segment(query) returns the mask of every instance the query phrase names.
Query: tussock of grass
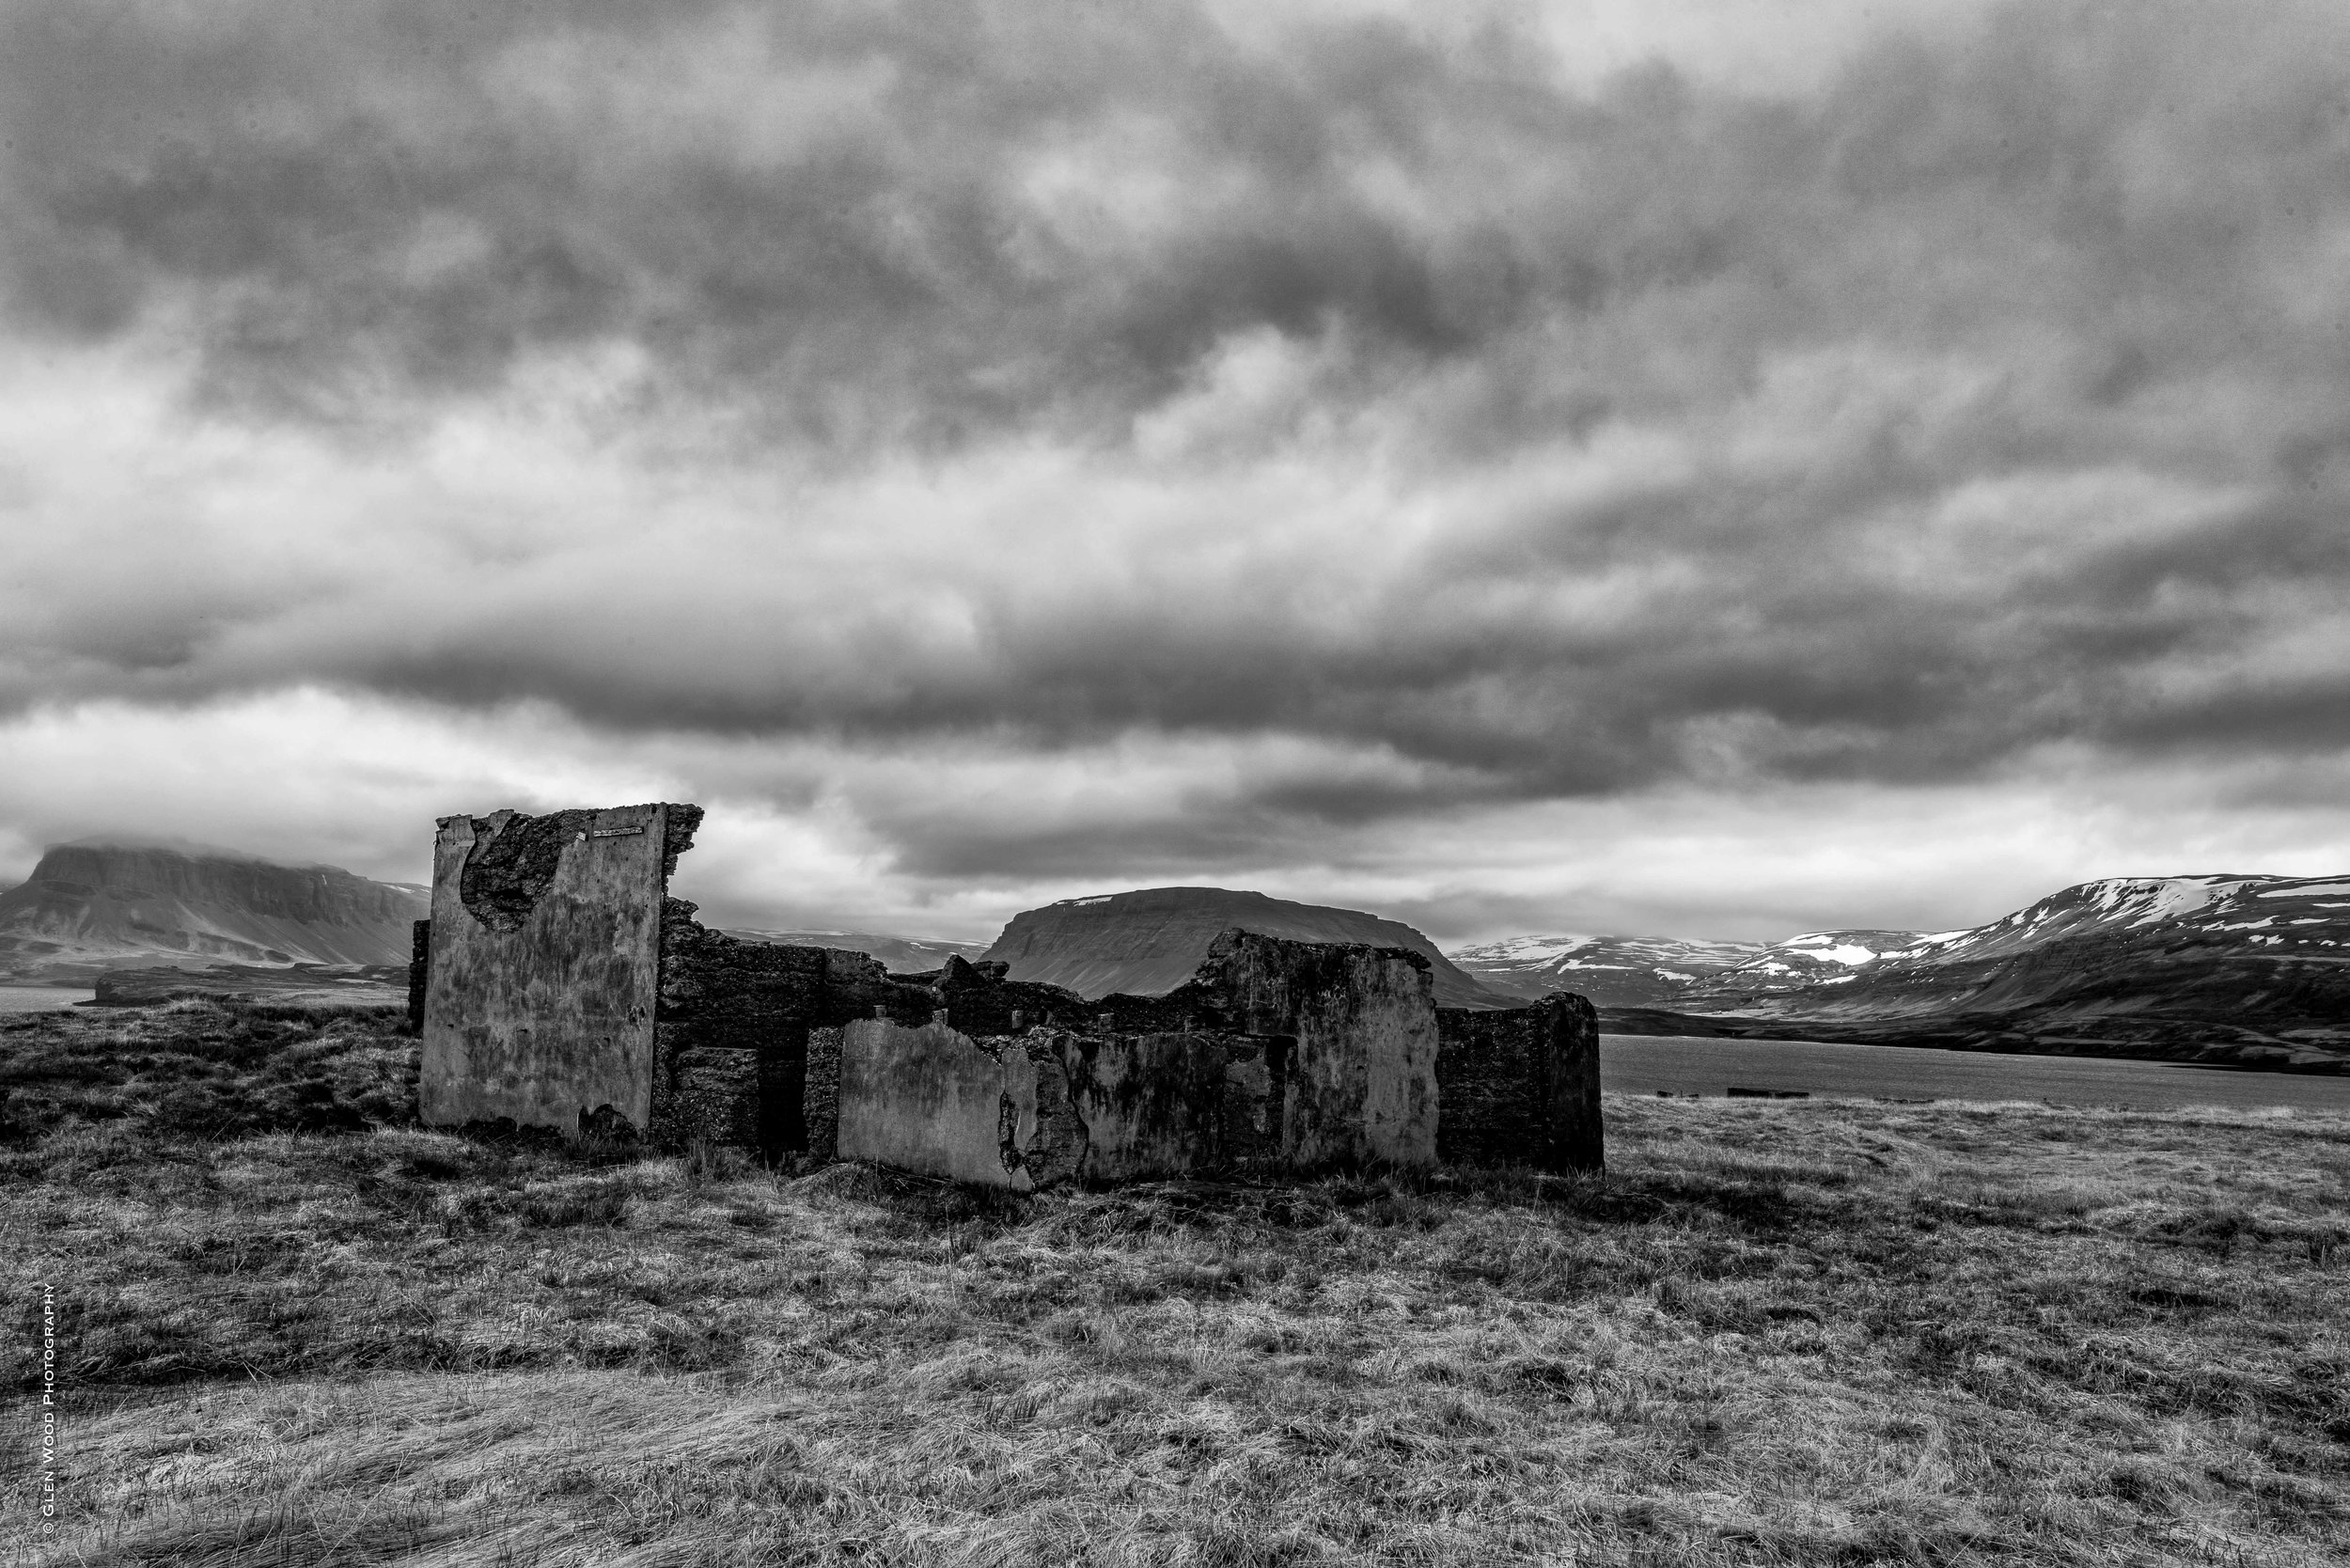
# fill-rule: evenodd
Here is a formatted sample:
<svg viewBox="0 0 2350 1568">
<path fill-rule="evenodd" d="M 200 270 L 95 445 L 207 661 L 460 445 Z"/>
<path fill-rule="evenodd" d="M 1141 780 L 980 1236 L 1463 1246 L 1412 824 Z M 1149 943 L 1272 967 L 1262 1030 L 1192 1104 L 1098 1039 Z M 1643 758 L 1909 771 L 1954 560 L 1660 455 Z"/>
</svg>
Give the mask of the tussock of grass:
<svg viewBox="0 0 2350 1568">
<path fill-rule="evenodd" d="M 0 1034 L 17 1132 L 0 1150 L 0 1241 L 17 1278 L 59 1282 L 69 1377 L 62 1523 L 31 1529 L 29 1452 L 11 1447 L 0 1498 L 14 1560 L 172 1562 L 1726 1563 L 2336 1563 L 2350 1545 L 2350 1302 L 2342 1245 L 2350 1200 L 2350 1118 L 1978 1106 L 1610 1099 L 1611 1176 L 1562 1184 L 1514 1172 L 1356 1175 L 1288 1186 L 1190 1182 L 1017 1199 L 848 1167 L 775 1175 L 712 1150 L 670 1159 L 452 1137 L 408 1122 L 413 1053 L 382 1018 L 282 1018 L 208 1005 Z M 227 1093 L 316 1082 L 367 1124 L 223 1126 L 172 1112 L 167 1091 L 196 1082 Z M 29 1308 L 7 1347 L 15 1388 L 31 1376 Z"/>
</svg>

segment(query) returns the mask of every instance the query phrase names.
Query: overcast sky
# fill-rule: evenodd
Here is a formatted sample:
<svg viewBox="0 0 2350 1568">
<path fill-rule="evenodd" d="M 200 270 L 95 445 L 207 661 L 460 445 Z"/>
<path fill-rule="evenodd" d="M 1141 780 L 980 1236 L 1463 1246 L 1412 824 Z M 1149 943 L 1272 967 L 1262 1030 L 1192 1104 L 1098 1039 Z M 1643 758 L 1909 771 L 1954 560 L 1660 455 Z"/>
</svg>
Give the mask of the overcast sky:
<svg viewBox="0 0 2350 1568">
<path fill-rule="evenodd" d="M 2341 5 L 1578 4 L 1009 5 L 42 3 L 0 14 L 0 875 L 22 876 L 46 842 L 109 832 L 168 833 L 419 881 L 436 814 L 690 798 L 711 813 L 677 887 L 719 919 L 984 939 L 1015 909 L 1079 893 L 1198 882 L 1379 909 L 1452 941 L 1568 930 L 1768 937 L 1827 925 L 1964 926 L 2093 875 L 2350 870 L 2350 22 Z"/>
</svg>

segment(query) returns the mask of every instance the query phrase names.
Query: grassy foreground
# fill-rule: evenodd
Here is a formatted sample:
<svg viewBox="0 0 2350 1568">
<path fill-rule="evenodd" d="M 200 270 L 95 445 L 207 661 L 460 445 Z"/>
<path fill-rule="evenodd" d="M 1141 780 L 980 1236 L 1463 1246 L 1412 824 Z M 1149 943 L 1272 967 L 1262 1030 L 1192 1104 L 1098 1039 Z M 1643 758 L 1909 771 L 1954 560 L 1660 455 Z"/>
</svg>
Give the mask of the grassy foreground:
<svg viewBox="0 0 2350 1568">
<path fill-rule="evenodd" d="M 471 1141 L 410 1126 L 415 1055 L 386 1017 L 193 1003 L 124 1014 L 0 1019 L 0 1241 L 15 1293 L 5 1357 L 10 1408 L 0 1471 L 0 1561 L 40 1563 L 2341 1563 L 2350 1547 L 2350 1118 L 2307 1115 L 1609 1098 L 1610 1177 L 1563 1184 L 1504 1172 L 1347 1176 L 1291 1187 L 1169 1184 L 1015 1200 L 850 1167 L 777 1176 L 727 1161 Z M 59 1518 L 39 1519 L 33 1439 L 39 1281 L 57 1286 L 65 1392 Z"/>
</svg>

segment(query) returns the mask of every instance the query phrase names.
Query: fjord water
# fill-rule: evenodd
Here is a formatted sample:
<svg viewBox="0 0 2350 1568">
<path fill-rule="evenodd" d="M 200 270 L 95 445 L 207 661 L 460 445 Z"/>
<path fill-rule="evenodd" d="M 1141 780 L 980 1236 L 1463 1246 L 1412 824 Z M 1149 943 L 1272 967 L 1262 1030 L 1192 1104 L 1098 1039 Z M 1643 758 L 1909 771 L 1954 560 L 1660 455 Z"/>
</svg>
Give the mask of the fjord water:
<svg viewBox="0 0 2350 1568">
<path fill-rule="evenodd" d="M 94 994 L 92 987 L 24 986 L 0 986 L 0 1014 L 64 1009 L 90 999 Z"/>
<path fill-rule="evenodd" d="M 2200 1105 L 2235 1107 L 2289 1106 L 2350 1112 L 2350 1077 L 2198 1068 L 2172 1063 L 1794 1041 L 1605 1035 L 1601 1040 L 1603 1089 L 1612 1092 L 1653 1094 L 1660 1090 L 1718 1096 L 1730 1086 L 1807 1091 L 1818 1096 L 2043 1102 L 2069 1105 L 2121 1105 L 2156 1109 Z"/>
</svg>

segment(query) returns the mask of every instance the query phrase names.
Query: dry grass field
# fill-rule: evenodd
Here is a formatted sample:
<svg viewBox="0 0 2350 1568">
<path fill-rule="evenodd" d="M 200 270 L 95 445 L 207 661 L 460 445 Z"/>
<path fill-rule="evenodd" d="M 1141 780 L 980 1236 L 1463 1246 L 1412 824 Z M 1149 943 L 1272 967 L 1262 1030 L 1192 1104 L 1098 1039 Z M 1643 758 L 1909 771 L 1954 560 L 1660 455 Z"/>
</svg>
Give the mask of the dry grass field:
<svg viewBox="0 0 2350 1568">
<path fill-rule="evenodd" d="M 1506 1172 L 1339 1175 L 1293 1186 L 1168 1184 L 1014 1200 L 850 1167 L 778 1175 L 727 1160 L 466 1140 L 412 1125 L 414 1047 L 382 1016 L 206 1005 L 0 1020 L 8 1134 L 0 1144 L 0 1238 L 13 1292 L 0 1557 L 10 1563 L 1057 1564 L 2342 1563 L 2350 1555 L 2350 1119 L 2314 1115 L 2070 1111 L 2027 1106 L 1609 1099 L 1610 1176 L 1563 1184 Z M 39 1518 L 33 1431 L 39 1282 L 57 1286 L 65 1392 L 58 1519 Z"/>
</svg>

